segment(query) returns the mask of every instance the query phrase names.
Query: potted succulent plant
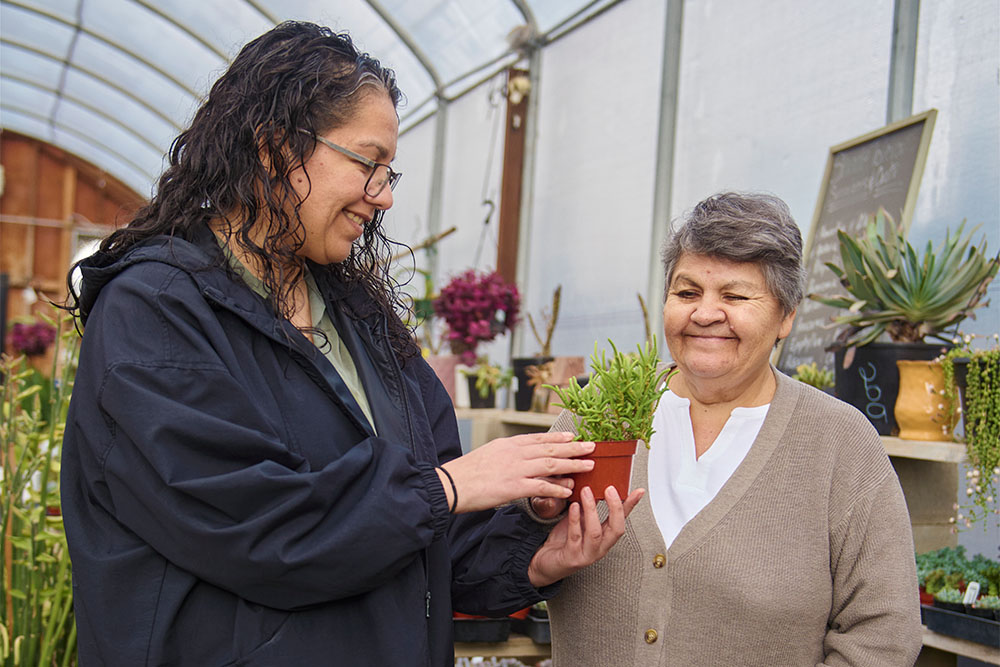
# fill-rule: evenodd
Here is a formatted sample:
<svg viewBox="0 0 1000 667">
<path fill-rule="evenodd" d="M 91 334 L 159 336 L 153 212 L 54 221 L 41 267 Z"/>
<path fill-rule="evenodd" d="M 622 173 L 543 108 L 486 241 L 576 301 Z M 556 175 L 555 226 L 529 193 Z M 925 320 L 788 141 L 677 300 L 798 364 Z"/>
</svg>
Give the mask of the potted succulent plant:
<svg viewBox="0 0 1000 667">
<path fill-rule="evenodd" d="M 469 386 L 470 408 L 491 408 L 496 406 L 496 394 L 499 389 L 509 386 L 514 373 L 509 369 L 504 369 L 497 365 L 491 363 L 487 357 L 480 357 L 474 367 L 470 369 L 462 369 L 462 373 L 468 378 Z"/>
<path fill-rule="evenodd" d="M 1000 491 L 1000 335 L 994 334 L 994 344 L 986 349 L 971 349 L 971 337 L 961 338 L 961 344 L 939 359 L 946 385 L 943 392 L 946 410 L 951 416 L 949 423 L 954 425 L 957 414 L 961 414 L 969 469 L 966 475 L 967 494 L 970 504 L 958 507 L 959 513 L 954 519 L 957 524 L 967 528 L 982 520 L 985 528 L 1000 525 L 1000 503 L 997 496 Z M 987 521 L 992 516 L 993 524 Z"/>
<path fill-rule="evenodd" d="M 603 350 L 598 354 L 597 345 L 591 359 L 592 374 L 588 383 L 582 388 L 574 377 L 566 387 L 546 386 L 554 391 L 562 402 L 557 404 L 573 413 L 577 421 L 578 439 L 594 441 L 598 447 L 587 457 L 596 460 L 591 472 L 574 475 L 575 485 L 570 501 L 579 500 L 580 491 L 589 485 L 598 500 L 602 498 L 604 489 L 613 484 L 622 499 L 628 495 L 632 459 L 638 440 L 648 444 L 653 433 L 653 413 L 660 398 L 668 389 L 671 372 L 659 362 L 655 338 L 637 346 L 638 353 L 624 354 L 609 340 L 612 350 L 610 359 Z"/>
<path fill-rule="evenodd" d="M 1000 255 L 987 256 L 985 237 L 980 246 L 970 245 L 975 229 L 964 235 L 964 222 L 935 249 L 929 242 L 921 258 L 885 211 L 879 211 L 869 222 L 863 235 L 856 239 L 838 230 L 842 266 L 827 262 L 827 267 L 835 273 L 847 293 L 838 295 L 809 294 L 809 298 L 845 311 L 833 319 L 833 324 L 844 327 L 831 348 L 835 353 L 835 391 L 837 396 L 855 405 L 865 413 L 882 435 L 893 435 L 896 427 L 894 409 L 899 380 L 896 361 L 900 359 L 932 360 L 948 347 L 960 323 L 982 305 L 987 286 L 1000 269 Z M 929 344 L 928 339 L 942 341 L 941 345 Z M 892 342 L 880 342 L 887 335 Z"/>
<path fill-rule="evenodd" d="M 969 613 L 985 618 L 1000 621 L 1000 596 L 994 595 L 987 595 L 980 598 L 970 605 Z"/>
<path fill-rule="evenodd" d="M 796 371 L 792 378 L 814 387 L 823 391 L 831 390 L 834 386 L 834 375 L 832 371 L 819 368 L 815 361 L 809 364 L 801 364 L 796 367 Z"/>
</svg>

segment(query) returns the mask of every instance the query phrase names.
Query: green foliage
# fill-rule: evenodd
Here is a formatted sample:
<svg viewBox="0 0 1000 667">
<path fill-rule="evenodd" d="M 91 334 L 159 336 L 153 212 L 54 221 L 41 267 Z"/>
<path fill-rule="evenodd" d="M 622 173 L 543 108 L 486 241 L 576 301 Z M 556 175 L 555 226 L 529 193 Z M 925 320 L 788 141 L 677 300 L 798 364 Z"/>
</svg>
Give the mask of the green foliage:
<svg viewBox="0 0 1000 667">
<path fill-rule="evenodd" d="M 942 602 L 958 604 L 963 604 L 964 593 L 954 588 L 945 588 L 934 594 L 935 599 Z"/>
<path fill-rule="evenodd" d="M 836 274 L 848 295 L 828 296 L 810 294 L 809 298 L 847 312 L 833 319 L 835 324 L 846 326 L 836 344 L 849 347 L 869 344 L 886 332 L 896 342 L 921 342 L 927 337 L 943 339 L 943 332 L 957 325 L 979 307 L 989 284 L 1000 268 L 1000 256 L 987 257 L 985 235 L 981 247 L 969 246 L 974 229 L 963 238 L 964 220 L 953 235 L 949 232 L 936 250 L 929 241 L 921 259 L 885 211 L 881 210 L 869 221 L 863 237 L 856 239 L 838 230 L 842 267 L 828 262 L 827 267 Z"/>
<path fill-rule="evenodd" d="M 39 376 L 25 367 L 23 358 L 0 360 L 0 373 L 3 377 L 0 393 L 0 453 L 3 465 L 0 480 L 0 527 L 3 537 L 3 547 L 0 551 L 0 603 L 3 607 L 3 620 L 0 624 L 0 659 L 3 665 L 75 665 L 76 628 L 72 610 L 71 568 L 59 505 L 59 460 L 69 399 L 75 372 L 79 338 L 71 325 L 69 331 L 57 340 L 53 375 L 58 374 L 57 382 L 38 381 Z M 60 350 L 60 341 L 66 346 L 65 352 Z M 49 389 L 47 398 L 43 401 L 47 384 Z"/>
<path fill-rule="evenodd" d="M 956 588 L 961 585 L 964 580 L 963 575 L 958 572 L 948 573 L 941 569 L 936 569 L 928 573 L 924 580 L 923 584 L 927 592 L 933 595 L 942 590 L 950 588 Z"/>
<path fill-rule="evenodd" d="M 796 367 L 796 373 L 791 377 L 816 388 L 822 390 L 834 387 L 834 374 L 832 370 L 822 369 L 817 366 L 816 361 L 809 364 L 802 364 Z"/>
<path fill-rule="evenodd" d="M 975 601 L 973 605 L 974 607 L 982 609 L 1000 609 L 1000 596 L 994 595 L 990 595 L 984 596 Z"/>
<path fill-rule="evenodd" d="M 991 514 L 994 518 L 993 525 L 1000 525 L 1000 510 L 997 506 L 997 494 L 1000 478 L 1000 349 L 994 349 L 974 352 L 970 358 L 966 382 L 964 427 L 968 461 L 971 467 L 967 487 L 972 504 L 968 509 L 968 519 L 970 523 L 987 519 Z M 989 522 L 984 521 L 984 528 L 990 526 Z"/>
<path fill-rule="evenodd" d="M 566 387 L 543 385 L 554 391 L 562 402 L 554 404 L 572 412 L 578 419 L 579 439 L 593 441 L 615 441 L 642 440 L 647 446 L 653 433 L 652 424 L 654 410 L 662 394 L 668 390 L 669 377 L 673 374 L 666 370 L 659 370 L 659 360 L 655 338 L 637 347 L 638 353 L 626 354 L 619 351 L 612 341 L 608 341 L 613 351 L 609 360 L 604 350 L 598 353 L 597 343 L 591 359 L 592 376 L 584 388 L 572 377 Z"/>
<path fill-rule="evenodd" d="M 473 370 L 462 369 L 462 373 L 468 377 L 475 377 L 475 388 L 481 397 L 485 398 L 500 388 L 509 386 L 513 378 L 513 369 L 503 369 L 499 366 L 490 364 L 487 358 L 481 356 Z"/>
<path fill-rule="evenodd" d="M 959 588 L 962 583 L 978 582 L 983 592 L 993 595 L 1000 594 L 1000 563 L 979 553 L 970 560 L 966 555 L 966 550 L 964 546 L 946 547 L 937 550 L 916 555 L 917 576 L 919 584 L 924 586 L 927 592 L 933 594 L 945 588 Z"/>
<path fill-rule="evenodd" d="M 942 392 L 949 422 L 948 427 L 953 434 L 961 414 L 964 425 L 964 438 L 969 469 L 966 474 L 966 491 L 969 498 L 969 504 L 955 506 L 959 513 L 951 520 L 959 527 L 970 528 L 974 523 L 982 521 L 984 529 L 1000 525 L 1000 505 L 997 501 L 997 493 L 1000 489 L 1000 334 L 992 334 L 993 346 L 987 349 L 973 349 L 971 343 L 975 336 L 969 335 L 955 340 L 956 345 L 938 360 L 942 367 L 946 385 Z M 967 371 L 964 392 L 964 415 L 960 393 L 955 376 L 955 363 L 960 360 L 965 362 Z M 992 524 L 987 520 L 991 515 L 996 518 Z"/>
</svg>

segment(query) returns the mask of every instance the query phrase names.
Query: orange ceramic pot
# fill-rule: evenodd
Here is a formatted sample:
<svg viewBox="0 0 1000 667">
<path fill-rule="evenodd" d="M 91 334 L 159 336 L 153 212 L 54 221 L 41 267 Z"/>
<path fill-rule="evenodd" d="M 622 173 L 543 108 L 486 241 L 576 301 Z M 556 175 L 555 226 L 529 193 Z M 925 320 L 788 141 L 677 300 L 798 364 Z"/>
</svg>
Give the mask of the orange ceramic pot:
<svg viewBox="0 0 1000 667">
<path fill-rule="evenodd" d="M 934 441 L 950 441 L 952 437 L 947 428 L 946 402 L 941 393 L 945 386 L 943 369 L 939 363 L 933 361 L 900 360 L 896 361 L 899 371 L 899 390 L 894 411 L 896 421 L 899 427 L 899 437 L 903 439 Z"/>
<path fill-rule="evenodd" d="M 595 466 L 591 471 L 572 475 L 574 482 L 573 494 L 569 498 L 569 502 L 580 501 L 580 490 L 589 486 L 593 491 L 595 500 L 604 499 L 604 491 L 609 486 L 614 486 L 622 500 L 628 496 L 633 458 L 637 444 L 636 440 L 627 441 L 595 442 L 595 451 L 583 458 L 595 460 Z"/>
</svg>

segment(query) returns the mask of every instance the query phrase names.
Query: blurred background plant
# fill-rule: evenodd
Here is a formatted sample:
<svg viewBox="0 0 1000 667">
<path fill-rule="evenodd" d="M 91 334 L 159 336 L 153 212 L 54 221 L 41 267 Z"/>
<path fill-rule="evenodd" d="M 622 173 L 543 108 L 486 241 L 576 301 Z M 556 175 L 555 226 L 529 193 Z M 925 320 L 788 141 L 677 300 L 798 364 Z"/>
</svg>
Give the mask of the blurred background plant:
<svg viewBox="0 0 1000 667">
<path fill-rule="evenodd" d="M 965 442 L 968 467 L 966 474 L 966 489 L 967 503 L 955 503 L 956 516 L 951 519 L 957 528 L 970 528 L 981 521 L 984 529 L 1000 527 L 1000 505 L 997 495 L 1000 490 L 1000 334 L 993 334 L 988 340 L 987 347 L 974 348 L 975 336 L 969 335 L 955 338 L 953 347 L 938 360 L 944 371 L 945 387 L 942 391 L 942 409 L 946 414 L 948 426 L 956 441 Z M 963 427 L 962 437 L 958 435 L 956 427 L 960 417 Z"/>
<path fill-rule="evenodd" d="M 498 365 L 491 363 L 487 357 L 480 357 L 477 361 L 475 366 L 470 369 L 462 369 L 461 372 L 468 377 L 475 378 L 474 388 L 481 398 L 485 398 L 502 388 L 509 387 L 513 377 L 513 370 L 509 368 L 505 369 Z"/>
<path fill-rule="evenodd" d="M 445 320 L 448 330 L 446 337 L 453 353 L 460 355 L 462 363 L 473 367 L 478 356 L 476 350 L 480 343 L 492 341 L 497 335 L 513 330 L 517 323 L 520 310 L 520 296 L 516 285 L 506 282 L 498 272 L 480 273 L 471 269 L 452 278 L 434 302 L 434 312 Z"/>
<path fill-rule="evenodd" d="M 815 361 L 809 364 L 802 364 L 796 367 L 796 372 L 792 377 L 795 379 L 821 390 L 830 389 L 834 387 L 834 374 L 832 370 L 824 369 L 819 368 Z"/>
<path fill-rule="evenodd" d="M 8 337 L 8 344 L 15 355 L 24 355 L 28 357 L 42 356 L 56 339 L 56 328 L 51 323 L 32 317 L 13 322 Z"/>
<path fill-rule="evenodd" d="M 68 317 L 63 323 L 63 335 L 53 336 L 56 346 L 50 377 L 45 377 L 27 366 L 25 355 L 0 357 L 2 381 L 0 408 L 0 523 L 3 539 L 0 555 L 0 602 L 3 606 L 3 621 L 0 625 L 0 657 L 5 665 L 76 665 L 76 628 L 72 610 L 71 566 L 61 516 L 58 481 L 65 420 L 78 358 L 79 337 Z M 58 331 L 54 321 L 46 321 L 54 335 Z"/>
<path fill-rule="evenodd" d="M 561 298 L 561 284 L 555 288 L 553 293 L 552 306 L 548 309 L 542 309 L 541 318 L 544 323 L 544 336 L 539 332 L 531 313 L 527 313 L 528 322 L 532 333 L 539 346 L 539 351 L 535 356 L 542 357 L 547 357 L 551 356 L 551 343 L 555 327 L 558 321 Z"/>
</svg>

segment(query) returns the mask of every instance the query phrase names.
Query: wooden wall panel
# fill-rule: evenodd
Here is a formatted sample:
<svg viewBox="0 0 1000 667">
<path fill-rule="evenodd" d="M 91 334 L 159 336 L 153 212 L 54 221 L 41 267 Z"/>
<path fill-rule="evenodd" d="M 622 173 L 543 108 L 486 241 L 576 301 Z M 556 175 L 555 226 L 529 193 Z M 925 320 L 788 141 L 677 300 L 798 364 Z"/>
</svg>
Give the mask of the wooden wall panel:
<svg viewBox="0 0 1000 667">
<path fill-rule="evenodd" d="M 74 206 L 74 212 L 80 214 L 87 220 L 95 224 L 107 224 L 103 218 L 104 212 L 103 198 L 102 194 L 95 184 L 85 179 L 80 179 L 77 183 Z"/>
<path fill-rule="evenodd" d="M 0 161 L 4 165 L 5 186 L 0 201 L 0 272 L 10 276 L 7 309 L 8 321 L 41 306 L 32 306 L 28 286 L 56 302 L 65 298 L 65 279 L 74 251 L 73 242 L 76 232 L 105 234 L 128 221 L 130 213 L 144 203 L 142 197 L 98 168 L 58 148 L 12 132 L 2 131 L 0 135 Z"/>
<path fill-rule="evenodd" d="M 37 198 L 36 177 L 39 155 L 38 146 L 29 141 L 17 139 L 5 142 L 0 147 L 0 157 L 4 165 L 5 186 L 3 195 L 0 199 L 0 214 L 9 216 L 34 217 Z M 12 287 L 23 286 L 33 273 L 32 265 L 34 236 L 29 226 L 0 221 L 0 271 L 8 274 Z"/>
<path fill-rule="evenodd" d="M 37 205 L 34 212 L 40 223 L 34 226 L 33 281 L 38 288 L 47 291 L 59 290 L 65 276 L 64 266 L 68 266 L 68 251 L 72 231 L 70 219 L 71 209 L 67 196 L 73 188 L 75 180 L 75 170 L 46 151 L 39 155 L 37 178 Z M 46 221 L 52 222 L 59 221 L 63 223 L 60 227 L 48 226 Z"/>
</svg>

